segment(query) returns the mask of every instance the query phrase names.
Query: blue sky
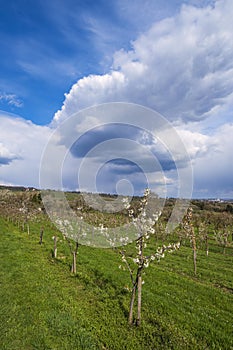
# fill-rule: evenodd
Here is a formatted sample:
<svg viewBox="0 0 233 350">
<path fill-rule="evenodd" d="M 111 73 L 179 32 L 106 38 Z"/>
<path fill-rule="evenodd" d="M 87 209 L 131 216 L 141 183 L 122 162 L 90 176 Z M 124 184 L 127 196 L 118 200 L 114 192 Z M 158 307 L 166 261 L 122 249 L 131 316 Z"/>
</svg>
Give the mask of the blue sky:
<svg viewBox="0 0 233 350">
<path fill-rule="evenodd" d="M 78 78 L 91 73 L 101 73 L 101 52 L 94 47 L 94 35 L 88 25 L 88 16 L 92 17 L 98 8 L 97 2 L 79 1 L 50 1 L 48 5 L 43 1 L 13 1 L 7 2 L 1 1 L 1 33 L 0 37 L 2 49 L 1 60 L 1 93 L 7 97 L 1 99 L 1 109 L 18 114 L 38 124 L 45 124 L 50 122 L 55 112 L 61 105 L 64 98 L 64 94 Z M 106 4 L 100 7 L 105 10 Z"/>
<path fill-rule="evenodd" d="M 121 102 L 138 104 L 159 112 L 169 122 L 175 133 L 179 133 L 188 153 L 193 170 L 193 197 L 233 197 L 233 174 L 231 150 L 233 146 L 233 60 L 233 3 L 229 0 L 167 0 L 118 0 L 76 1 L 72 0 L 30 1 L 0 1 L 0 41 L 1 45 L 0 66 L 0 184 L 34 186 L 39 187 L 40 159 L 52 133 L 72 115 L 92 106 L 104 103 Z M 167 145 L 152 140 L 145 145 L 161 165 L 160 171 L 140 173 L 133 154 L 124 155 L 128 161 L 121 159 L 111 150 L 115 158 L 111 160 L 91 156 L 93 163 L 98 163 L 100 171 L 96 175 L 100 189 L 114 192 L 120 177 L 132 182 L 136 192 L 140 192 L 146 184 L 145 177 L 149 179 L 147 183 L 161 194 L 177 195 L 177 165 L 184 175 L 188 164 L 175 148 L 165 150 Z M 76 177 L 80 164 L 82 151 L 111 139 L 116 133 L 118 138 L 133 140 L 144 146 L 145 137 L 152 137 L 145 127 L 143 138 L 137 128 L 117 126 L 112 129 L 107 126 L 100 131 L 96 127 L 102 125 L 103 118 L 98 116 L 88 124 L 95 129 L 83 134 L 77 153 L 71 151 L 65 163 L 67 168 L 63 171 L 65 188 L 78 189 Z M 90 115 L 77 114 L 80 130 L 88 123 Z M 66 128 L 67 135 L 62 135 L 62 139 L 68 139 L 71 130 Z M 166 136 L 173 141 L 174 135 L 170 132 Z M 145 157 L 143 152 L 138 154 L 140 165 L 140 157 Z"/>
<path fill-rule="evenodd" d="M 167 1 L 164 5 L 164 1 L 114 1 L 100 0 L 96 1 L 54 0 L 48 2 L 33 0 L 21 1 L 1 1 L 0 23 L 0 40 L 1 44 L 0 73 L 1 79 L 0 83 L 1 101 L 0 109 L 17 114 L 38 124 L 45 124 L 50 122 L 55 112 L 60 108 L 64 98 L 64 93 L 69 91 L 72 85 L 79 79 L 90 74 L 104 74 L 111 69 L 114 52 L 123 48 L 128 50 L 131 46 L 131 41 L 136 39 L 139 34 L 148 29 L 153 22 L 167 17 L 177 12 L 184 1 L 179 0 Z"/>
</svg>

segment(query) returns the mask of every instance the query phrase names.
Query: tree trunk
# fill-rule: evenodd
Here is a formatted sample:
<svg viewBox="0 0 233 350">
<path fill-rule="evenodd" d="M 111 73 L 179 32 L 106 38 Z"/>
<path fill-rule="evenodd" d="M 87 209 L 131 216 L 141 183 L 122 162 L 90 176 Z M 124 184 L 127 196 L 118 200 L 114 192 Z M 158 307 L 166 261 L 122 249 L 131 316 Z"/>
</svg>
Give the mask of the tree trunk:
<svg viewBox="0 0 233 350">
<path fill-rule="evenodd" d="M 194 271 L 195 276 L 197 272 L 197 255 L 196 240 L 195 234 L 196 233 L 192 232 L 192 241 L 193 255 Z M 194 231 L 193 227 L 192 230 Z"/>
<path fill-rule="evenodd" d="M 133 309 L 135 298 L 137 286 L 137 283 L 135 283 L 133 287 L 131 296 L 130 307 L 128 321 L 129 325 L 132 325 L 133 323 Z"/>
<path fill-rule="evenodd" d="M 40 232 L 40 242 L 39 240 L 40 246 L 43 242 L 43 236 L 44 232 L 43 227 Z"/>
<path fill-rule="evenodd" d="M 137 326 L 140 326 L 141 322 L 141 304 L 142 288 L 142 278 L 141 273 L 140 271 L 138 278 L 138 297 L 137 314 Z"/>
<path fill-rule="evenodd" d="M 57 238 L 58 237 L 54 236 L 54 253 L 53 254 L 54 258 L 57 258 Z"/>
<path fill-rule="evenodd" d="M 197 249 L 193 250 L 193 255 L 194 269 L 194 273 L 196 276 L 197 270 L 197 261 L 196 263 L 197 258 L 197 254 L 196 250 Z"/>
<path fill-rule="evenodd" d="M 73 254 L 73 260 L 72 264 L 71 271 L 73 274 L 76 274 L 76 251 L 74 251 Z"/>
<path fill-rule="evenodd" d="M 73 252 L 73 264 L 72 262 L 71 272 L 74 274 L 76 274 L 77 270 L 76 267 L 77 263 L 77 259 L 78 245 L 79 247 L 78 242 L 76 242 L 76 247 L 74 251 Z"/>
</svg>

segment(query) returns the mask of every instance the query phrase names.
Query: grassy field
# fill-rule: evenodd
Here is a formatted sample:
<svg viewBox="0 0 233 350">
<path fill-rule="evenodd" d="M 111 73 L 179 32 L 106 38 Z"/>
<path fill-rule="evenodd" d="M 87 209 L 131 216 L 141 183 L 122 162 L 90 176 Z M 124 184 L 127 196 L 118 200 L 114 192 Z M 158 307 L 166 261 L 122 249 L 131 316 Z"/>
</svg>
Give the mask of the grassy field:
<svg viewBox="0 0 233 350">
<path fill-rule="evenodd" d="M 110 350 L 195 349 L 233 349 L 233 290 L 232 267 L 233 259 L 232 248 L 228 248 L 224 255 L 221 248 L 212 243 L 208 258 L 203 250 L 198 250 L 198 268 L 197 276 L 193 276 L 192 251 L 188 246 L 181 247 L 179 251 L 168 255 L 159 263 L 151 264 L 147 270 L 144 279 L 142 302 L 142 327 L 130 327 L 127 323 L 130 295 L 125 287 L 130 283 L 128 272 L 118 269 L 122 259 L 116 249 L 99 249 L 81 246 L 79 250 L 76 277 L 70 274 L 71 256 L 64 242 L 58 242 L 58 259 L 52 257 L 53 242 L 52 237 L 56 233 L 50 225 L 45 225 L 43 245 L 38 244 L 40 228 L 37 224 L 31 225 L 31 233 L 21 232 L 12 224 L 0 218 L 0 267 L 0 350 L 25 350 L 106 349 Z"/>
</svg>

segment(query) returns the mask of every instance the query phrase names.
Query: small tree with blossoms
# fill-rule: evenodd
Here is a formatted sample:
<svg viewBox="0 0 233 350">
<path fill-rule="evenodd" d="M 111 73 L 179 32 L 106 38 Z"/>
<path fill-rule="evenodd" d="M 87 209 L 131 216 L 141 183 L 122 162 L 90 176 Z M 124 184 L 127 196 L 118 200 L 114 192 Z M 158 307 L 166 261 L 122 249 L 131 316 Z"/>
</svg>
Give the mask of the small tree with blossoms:
<svg viewBox="0 0 233 350">
<path fill-rule="evenodd" d="M 194 273 L 196 276 L 197 272 L 197 252 L 196 235 L 195 230 L 193 224 L 193 214 L 192 216 L 193 211 L 192 207 L 187 208 L 187 212 L 183 222 L 183 227 L 187 237 L 190 239 L 191 247 L 192 245 L 193 257 L 193 261 Z"/>
<path fill-rule="evenodd" d="M 151 235 L 155 234 L 154 226 L 156 222 L 161 214 L 160 210 L 154 213 L 148 213 L 147 207 L 150 193 L 149 189 L 145 189 L 144 196 L 141 200 L 141 205 L 139 210 L 140 214 L 136 217 L 134 211 L 131 207 L 129 203 L 128 198 L 124 198 L 124 203 L 125 207 L 128 211 L 128 214 L 136 228 L 138 233 L 138 238 L 136 241 L 136 253 L 133 258 L 128 256 L 127 255 L 125 250 L 121 250 L 122 261 L 126 267 L 129 272 L 132 285 L 131 292 L 131 296 L 128 321 L 131 326 L 134 322 L 133 313 L 135 301 L 137 295 L 137 316 L 135 324 L 138 326 L 141 324 L 141 315 L 142 293 L 142 287 L 143 283 L 142 276 L 144 269 L 148 267 L 151 262 L 155 260 L 160 261 L 164 256 L 165 251 L 171 252 L 180 248 L 180 243 L 174 243 L 158 247 L 156 251 L 152 254 L 147 255 L 146 252 L 147 244 L 149 240 Z M 130 267 L 134 263 L 135 268 Z M 120 268 L 126 269 L 125 268 L 120 265 Z"/>
<path fill-rule="evenodd" d="M 83 222 L 83 216 L 79 215 L 78 216 L 78 222 L 76 217 L 72 218 L 71 216 L 70 220 L 66 219 L 66 217 L 69 217 L 68 213 L 66 214 L 64 210 L 63 215 L 62 215 L 55 218 L 55 221 L 56 225 L 62 233 L 63 237 L 63 239 L 67 242 L 72 258 L 71 273 L 76 275 L 77 271 L 77 257 L 79 246 L 79 240 L 80 240 L 87 235 L 86 234 L 83 229 L 82 220 Z M 54 241 L 54 258 L 56 253 L 57 256 L 57 237 L 53 237 Z M 82 208 L 78 208 L 78 212 L 80 209 Z"/>
</svg>

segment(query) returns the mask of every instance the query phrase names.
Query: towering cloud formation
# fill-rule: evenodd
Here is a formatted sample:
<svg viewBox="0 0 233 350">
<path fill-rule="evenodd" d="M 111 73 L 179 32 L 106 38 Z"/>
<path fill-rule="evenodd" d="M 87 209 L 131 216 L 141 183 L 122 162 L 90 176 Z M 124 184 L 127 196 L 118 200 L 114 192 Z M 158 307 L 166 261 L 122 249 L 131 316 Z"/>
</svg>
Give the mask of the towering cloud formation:
<svg viewBox="0 0 233 350">
<path fill-rule="evenodd" d="M 168 18 L 154 24 L 151 28 L 132 43 L 132 49 L 128 51 L 122 50 L 115 53 L 113 60 L 112 69 L 107 75 L 91 75 L 81 79 L 73 85 L 70 91 L 66 96 L 62 108 L 54 115 L 54 121 L 59 122 L 80 109 L 104 102 L 123 101 L 138 103 L 154 109 L 163 114 L 172 121 L 198 121 L 209 116 L 218 109 L 233 103 L 233 34 L 233 3 L 229 0 L 216 1 L 215 6 L 208 6 L 204 8 L 198 8 L 191 6 L 183 5 L 180 12 L 174 17 Z"/>
</svg>

